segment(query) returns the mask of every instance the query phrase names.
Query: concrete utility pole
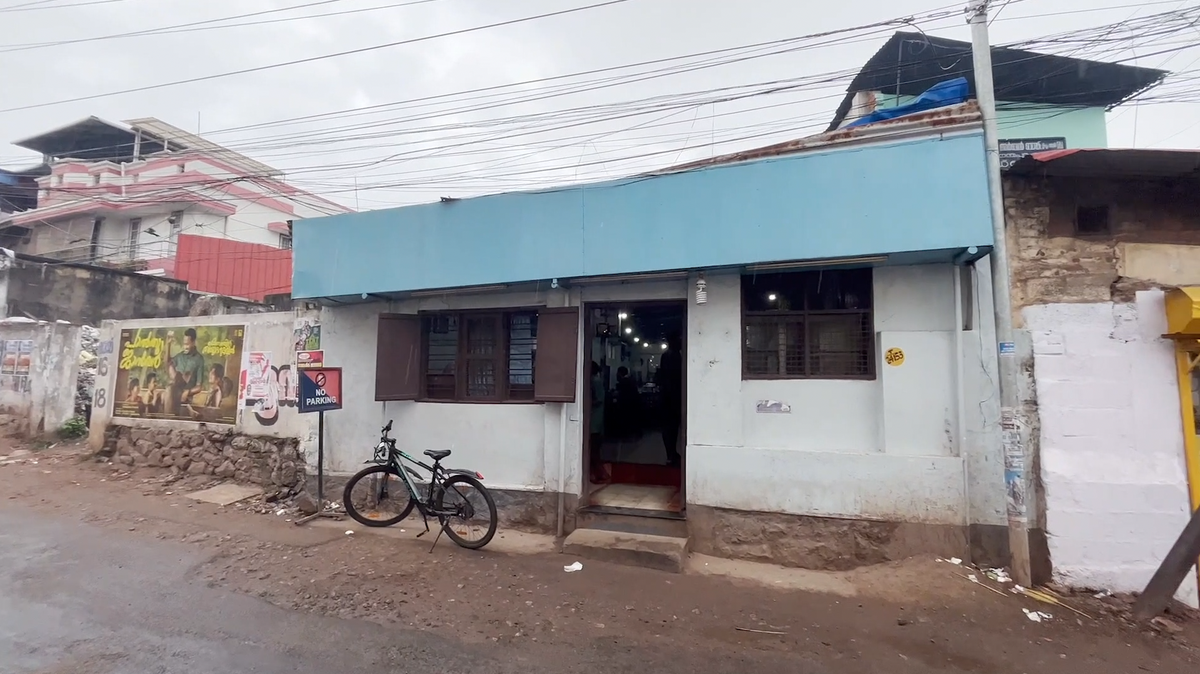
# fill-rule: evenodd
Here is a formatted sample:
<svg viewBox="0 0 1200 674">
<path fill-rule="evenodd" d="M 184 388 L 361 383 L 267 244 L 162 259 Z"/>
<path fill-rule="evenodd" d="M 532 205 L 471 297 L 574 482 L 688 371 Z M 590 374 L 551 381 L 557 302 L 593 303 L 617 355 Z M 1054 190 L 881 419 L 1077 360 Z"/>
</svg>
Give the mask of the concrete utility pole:
<svg viewBox="0 0 1200 674">
<path fill-rule="evenodd" d="M 999 368 L 999 383 L 1001 407 L 1000 420 L 1004 458 L 1007 511 L 1012 574 L 1018 584 L 1032 586 L 1027 501 L 1030 494 L 1030 481 L 1025 469 L 1032 463 L 1027 457 L 1020 418 L 1018 387 L 1019 371 L 1015 348 L 1009 267 L 996 116 L 996 106 L 988 25 L 989 0 L 971 0 L 967 10 L 971 28 L 975 92 L 983 120 L 987 175 L 994 234 L 994 243 L 990 259 Z"/>
</svg>

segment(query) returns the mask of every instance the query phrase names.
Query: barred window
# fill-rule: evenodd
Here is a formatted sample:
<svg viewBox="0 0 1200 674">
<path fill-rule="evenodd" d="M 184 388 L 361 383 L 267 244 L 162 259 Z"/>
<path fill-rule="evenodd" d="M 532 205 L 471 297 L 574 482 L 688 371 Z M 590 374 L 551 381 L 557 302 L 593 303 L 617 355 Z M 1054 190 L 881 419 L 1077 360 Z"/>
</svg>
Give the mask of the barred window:
<svg viewBox="0 0 1200 674">
<path fill-rule="evenodd" d="M 823 270 L 743 275 L 742 280 L 743 332 L 743 378 L 750 379 L 813 378 L 836 379 L 874 379 L 875 371 L 871 268 L 842 270 Z"/>
<path fill-rule="evenodd" d="M 535 310 L 498 313 L 433 313 L 424 315 L 424 399 L 450 401 L 481 401 L 534 400 L 534 371 L 538 315 Z"/>
</svg>

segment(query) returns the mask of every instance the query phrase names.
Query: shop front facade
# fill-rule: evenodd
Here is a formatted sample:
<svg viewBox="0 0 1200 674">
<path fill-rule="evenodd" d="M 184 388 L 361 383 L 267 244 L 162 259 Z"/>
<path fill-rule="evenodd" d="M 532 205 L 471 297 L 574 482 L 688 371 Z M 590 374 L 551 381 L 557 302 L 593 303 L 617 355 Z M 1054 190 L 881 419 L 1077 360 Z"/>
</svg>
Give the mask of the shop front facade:
<svg viewBox="0 0 1200 674">
<path fill-rule="evenodd" d="M 680 523 L 695 551 L 814 568 L 845 568 L 927 552 L 1005 561 L 1005 508 L 987 255 L 992 240 L 979 119 L 967 109 L 933 124 L 919 119 L 858 129 L 638 178 L 541 192 L 497 195 L 296 223 L 295 298 L 320 303 L 326 365 L 343 366 L 345 408 L 327 416 L 327 470 L 350 475 L 369 459 L 380 428 L 391 419 L 402 447 L 451 449 L 450 465 L 478 470 L 498 495 L 502 524 L 567 532 L 598 511 Z"/>
</svg>

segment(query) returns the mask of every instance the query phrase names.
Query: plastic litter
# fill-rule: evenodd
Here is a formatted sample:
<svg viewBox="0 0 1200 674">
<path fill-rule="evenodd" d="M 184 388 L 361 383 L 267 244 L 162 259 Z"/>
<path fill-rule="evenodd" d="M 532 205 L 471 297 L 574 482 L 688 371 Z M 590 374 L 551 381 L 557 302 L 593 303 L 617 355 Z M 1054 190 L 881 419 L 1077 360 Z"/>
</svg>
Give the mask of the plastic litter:
<svg viewBox="0 0 1200 674">
<path fill-rule="evenodd" d="M 577 561 L 569 565 L 563 567 L 565 572 L 570 573 L 580 571 L 584 568 L 581 562 Z"/>
<path fill-rule="evenodd" d="M 345 535 L 353 535 L 355 531 L 351 530 L 347 530 L 345 533 Z"/>
<path fill-rule="evenodd" d="M 1050 614 L 1038 611 L 1033 611 L 1023 608 L 1022 610 L 1030 621 L 1039 623 L 1045 621 L 1051 620 L 1053 616 Z"/>
<path fill-rule="evenodd" d="M 1005 569 L 997 568 L 992 568 L 990 569 L 985 569 L 984 572 L 987 577 L 996 582 L 1003 584 L 1011 583 L 1013 581 Z"/>
</svg>

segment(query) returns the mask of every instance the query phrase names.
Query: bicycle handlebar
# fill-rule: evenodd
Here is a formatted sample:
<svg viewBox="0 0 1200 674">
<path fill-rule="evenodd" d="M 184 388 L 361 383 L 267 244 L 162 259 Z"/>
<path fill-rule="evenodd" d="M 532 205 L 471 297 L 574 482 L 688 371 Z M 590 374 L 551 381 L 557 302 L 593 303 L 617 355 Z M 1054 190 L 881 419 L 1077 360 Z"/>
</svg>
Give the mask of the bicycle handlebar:
<svg viewBox="0 0 1200 674">
<path fill-rule="evenodd" d="M 392 430 L 393 422 L 392 420 L 388 420 L 390 421 L 383 427 L 382 432 L 382 436 L 386 437 L 388 433 Z"/>
</svg>

